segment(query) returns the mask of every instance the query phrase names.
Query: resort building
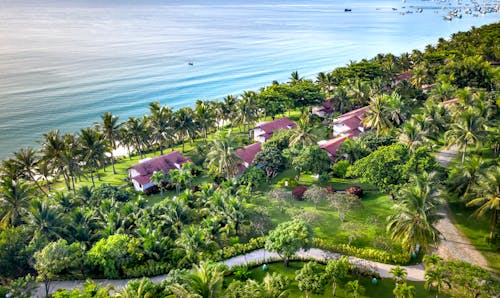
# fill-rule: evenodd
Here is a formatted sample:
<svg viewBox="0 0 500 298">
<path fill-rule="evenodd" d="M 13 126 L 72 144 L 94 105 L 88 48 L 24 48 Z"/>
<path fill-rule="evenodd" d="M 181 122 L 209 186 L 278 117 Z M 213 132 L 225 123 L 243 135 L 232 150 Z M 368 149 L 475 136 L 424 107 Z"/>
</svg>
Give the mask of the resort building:
<svg viewBox="0 0 500 298">
<path fill-rule="evenodd" d="M 278 119 L 268 122 L 259 123 L 254 129 L 254 140 L 258 142 L 263 143 L 272 137 L 274 131 L 295 128 L 297 125 L 292 121 L 286 117 Z"/>
<path fill-rule="evenodd" d="M 448 108 L 453 104 L 459 101 L 459 99 L 458 98 L 454 98 L 443 102 L 444 107 L 447 108 Z"/>
<path fill-rule="evenodd" d="M 128 169 L 129 178 L 132 182 L 134 186 L 135 190 L 150 193 L 156 185 L 151 182 L 151 178 L 152 174 L 156 172 L 161 170 L 166 173 L 173 169 L 180 169 L 184 163 L 192 162 L 190 158 L 185 157 L 177 151 L 174 151 L 167 154 L 152 158 L 145 159 L 140 161 L 140 163 Z"/>
<path fill-rule="evenodd" d="M 325 150 L 332 161 L 333 162 L 337 161 L 336 160 L 336 154 L 339 148 L 341 143 L 343 143 L 347 138 L 351 138 L 354 136 L 352 135 L 348 135 L 346 136 L 342 136 L 334 139 L 319 141 L 318 144 L 319 145 L 321 149 Z"/>
<path fill-rule="evenodd" d="M 346 136 L 350 135 L 355 136 L 359 135 L 362 132 L 366 130 L 361 122 L 364 118 L 364 114 L 368 107 L 369 106 L 367 106 L 360 108 L 341 115 L 335 119 L 334 118 L 333 125 L 333 136 Z"/>
<path fill-rule="evenodd" d="M 262 144 L 258 142 L 253 144 L 249 145 L 242 149 L 237 149 L 236 154 L 242 161 L 243 162 L 238 165 L 239 173 L 240 173 L 244 171 L 247 168 L 254 163 L 255 156 L 260 152 L 262 151 Z"/>
<path fill-rule="evenodd" d="M 334 111 L 333 103 L 331 101 L 332 99 L 328 98 L 330 99 L 325 99 L 324 103 L 320 106 L 314 106 L 312 109 L 312 114 L 314 114 L 322 118 L 325 118 L 333 113 Z"/>
</svg>

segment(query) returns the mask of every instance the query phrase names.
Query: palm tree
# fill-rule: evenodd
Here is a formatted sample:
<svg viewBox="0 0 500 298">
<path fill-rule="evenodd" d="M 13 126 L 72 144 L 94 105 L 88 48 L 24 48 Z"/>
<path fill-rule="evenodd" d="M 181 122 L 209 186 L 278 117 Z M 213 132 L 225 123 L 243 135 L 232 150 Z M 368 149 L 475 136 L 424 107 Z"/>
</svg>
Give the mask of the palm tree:
<svg viewBox="0 0 500 298">
<path fill-rule="evenodd" d="M 22 172 L 26 179 L 28 179 L 33 182 L 34 182 L 38 189 L 45 195 L 48 193 L 44 190 L 38 182 L 38 178 L 34 177 L 37 175 L 36 170 L 37 165 L 40 161 L 38 154 L 39 153 L 32 148 L 27 148 L 22 148 L 18 151 L 14 153 L 14 159 L 18 166 L 18 167 Z"/>
<path fill-rule="evenodd" d="M 45 242 L 53 241 L 62 237 L 65 231 L 65 223 L 64 214 L 60 210 L 53 206 L 46 200 L 34 200 L 29 210 L 28 221 L 28 226 L 33 230 L 33 237 L 32 242 L 40 241 Z"/>
<path fill-rule="evenodd" d="M 132 287 L 131 288 L 130 283 L 120 291 L 119 291 L 112 297 L 121 298 L 153 298 L 156 293 L 154 291 L 151 286 L 152 284 L 151 280 L 147 279 L 148 278 L 143 277 L 140 281 L 137 287 Z"/>
<path fill-rule="evenodd" d="M 83 156 L 81 148 L 80 139 L 76 138 L 74 134 L 65 134 L 64 137 L 64 148 L 63 157 L 65 165 L 65 168 L 67 172 L 68 178 L 71 182 L 73 190 L 74 195 L 76 195 L 76 180 L 77 176 L 81 175 L 81 168 L 79 163 L 83 160 Z"/>
<path fill-rule="evenodd" d="M 337 87 L 333 90 L 333 99 L 331 100 L 334 104 L 335 106 L 335 110 L 339 111 L 342 114 L 351 109 L 352 108 L 351 104 L 349 100 L 348 87 L 342 85 Z"/>
<path fill-rule="evenodd" d="M 318 137 L 312 133 L 312 128 L 310 124 L 310 119 L 308 115 L 304 115 L 299 121 L 297 127 L 289 131 L 290 137 L 289 145 L 294 146 L 295 144 L 299 144 L 303 147 L 314 145 L 318 142 Z"/>
<path fill-rule="evenodd" d="M 233 177 L 237 173 L 238 169 L 238 163 L 240 162 L 240 158 L 236 155 L 235 150 L 235 146 L 236 142 L 230 131 L 226 132 L 221 131 L 217 133 L 210 147 L 210 151 L 207 155 L 206 163 L 208 167 L 214 170 L 216 174 L 220 175 L 224 175 L 228 180 Z"/>
<path fill-rule="evenodd" d="M 297 83 L 301 81 L 302 81 L 303 78 L 301 78 L 298 72 L 299 71 L 293 71 L 291 74 L 290 78 L 289 79 L 289 84 L 292 85 Z"/>
<path fill-rule="evenodd" d="M 437 255 L 433 253 L 432 255 L 425 255 L 422 260 L 425 265 L 426 270 L 431 269 L 429 268 L 434 268 L 441 264 L 442 259 Z"/>
<path fill-rule="evenodd" d="M 444 105 L 440 103 L 436 104 L 431 101 L 427 101 L 424 105 L 424 110 L 422 116 L 422 126 L 423 130 L 427 132 L 427 137 L 433 140 L 437 140 L 440 136 L 442 132 L 446 131 L 451 121 L 448 109 Z"/>
<path fill-rule="evenodd" d="M 417 88 L 421 88 L 424 83 L 426 82 L 428 75 L 426 70 L 424 66 L 420 64 L 419 64 L 412 69 L 412 75 L 410 79 L 410 84 Z"/>
<path fill-rule="evenodd" d="M 385 111 L 386 109 L 387 116 L 392 123 L 398 126 L 402 124 L 406 119 L 406 108 L 404 103 L 401 97 L 398 93 L 394 92 L 388 97 L 387 96 L 386 106 Z"/>
<path fill-rule="evenodd" d="M 169 175 L 162 171 L 162 170 L 154 172 L 151 176 L 151 182 L 155 183 L 158 187 L 160 190 L 160 196 L 163 197 L 164 184 L 168 181 L 169 177 Z"/>
<path fill-rule="evenodd" d="M 210 262 L 203 261 L 196 265 L 193 266 L 193 273 L 190 273 L 185 276 L 183 285 L 175 284 L 169 287 L 176 297 L 191 297 L 214 298 L 222 297 L 222 288 L 224 277 L 224 265 L 222 265 Z"/>
<path fill-rule="evenodd" d="M 182 253 L 183 257 L 180 263 L 196 263 L 200 260 L 202 256 L 203 250 L 208 250 L 213 249 L 216 245 L 210 238 L 208 230 L 199 228 L 198 226 L 191 225 L 184 228 L 181 233 L 179 237 L 175 241 L 175 243 Z"/>
<path fill-rule="evenodd" d="M 347 282 L 345 286 L 345 291 L 350 294 L 353 298 L 359 298 L 365 291 L 364 287 L 363 286 L 359 284 L 358 280 L 354 280 L 354 281 Z"/>
<path fill-rule="evenodd" d="M 403 283 L 397 283 L 393 291 L 393 295 L 394 294 L 396 298 L 414 298 L 416 294 L 416 290 L 415 286 L 409 285 L 405 282 Z"/>
<path fill-rule="evenodd" d="M 384 94 L 384 95 L 380 96 L 376 96 L 371 99 L 369 108 L 365 111 L 365 117 L 361 122 L 367 127 L 376 130 L 376 135 L 379 136 L 381 132 L 385 131 L 393 125 L 390 121 L 386 112 L 386 105 L 388 96 Z"/>
<path fill-rule="evenodd" d="M 0 223 L 0 227 L 5 228 L 11 226 L 16 226 L 21 223 L 21 219 L 27 212 L 29 208 L 31 200 L 34 196 L 34 191 L 33 187 L 26 183 L 21 181 L 12 180 L 11 178 L 4 178 L 0 185 L 0 217 L 1 215 Z"/>
<path fill-rule="evenodd" d="M 64 153 L 66 149 L 64 138 L 60 134 L 59 130 L 52 130 L 47 133 L 43 134 L 44 140 L 41 144 L 42 159 L 45 161 L 56 175 L 62 175 L 64 179 L 66 186 L 69 192 L 71 189 L 70 180 L 70 176 L 67 172 L 67 170 Z"/>
<path fill-rule="evenodd" d="M 182 108 L 175 112 L 174 117 L 176 130 L 182 143 L 182 152 L 184 152 L 185 146 L 185 141 L 186 137 L 191 139 L 193 135 L 194 125 L 194 113 L 190 107 Z"/>
<path fill-rule="evenodd" d="M 163 155 L 165 136 L 169 133 L 171 129 L 173 112 L 169 107 L 165 106 L 160 106 L 160 102 L 154 102 L 149 104 L 150 113 L 150 117 L 148 119 L 152 134 L 151 133 L 152 138 L 156 144 L 158 144 L 160 150 L 160 154 Z"/>
<path fill-rule="evenodd" d="M 130 117 L 124 124 L 124 129 L 122 132 L 126 135 L 124 139 L 130 139 L 133 143 L 133 147 L 139 150 L 140 156 L 142 160 L 143 156 L 143 147 L 145 135 L 145 123 L 138 119 L 134 117 Z"/>
<path fill-rule="evenodd" d="M 320 86 L 322 91 L 327 95 L 325 96 L 331 96 L 332 91 L 334 90 L 335 84 L 335 80 L 333 74 L 334 73 L 327 73 L 322 72 L 318 73 L 316 81 L 319 85 Z"/>
<path fill-rule="evenodd" d="M 494 165 L 487 170 L 486 173 L 480 176 L 477 187 L 475 188 L 476 198 L 467 203 L 467 206 L 479 206 L 479 208 L 472 214 L 478 217 L 484 217 L 487 213 L 491 213 L 491 225 L 489 238 L 490 242 L 493 239 L 498 220 L 498 213 L 500 210 L 500 166 Z"/>
<path fill-rule="evenodd" d="M 462 165 L 465 159 L 467 148 L 470 145 L 476 145 L 476 147 L 481 143 L 482 137 L 485 133 L 484 126 L 484 120 L 485 119 L 473 112 L 468 111 L 464 111 L 461 115 L 460 119 L 457 120 L 457 122 L 453 123 L 450 128 L 445 134 L 445 138 L 449 146 L 457 146 L 461 149 L 462 153 Z"/>
<path fill-rule="evenodd" d="M 477 182 L 480 177 L 480 174 L 485 170 L 486 164 L 482 158 L 475 155 L 471 155 L 466 157 L 463 164 L 457 162 L 452 164 L 449 175 L 448 182 L 448 187 L 449 193 L 455 194 L 461 196 L 466 200 L 470 199 L 471 191 L 473 188 L 477 186 Z"/>
<path fill-rule="evenodd" d="M 399 131 L 399 141 L 404 144 L 413 152 L 417 148 L 423 144 L 423 140 L 426 133 L 422 130 L 422 127 L 419 122 L 416 121 L 414 117 L 411 120 L 403 124 Z"/>
<path fill-rule="evenodd" d="M 410 183 L 400 190 L 400 202 L 393 207 L 397 213 L 388 217 L 388 221 L 387 230 L 390 234 L 392 239 L 400 241 L 405 249 L 409 249 L 411 253 L 415 253 L 417 244 L 425 251 L 428 250 L 429 246 L 439 240 L 439 232 L 435 226 L 440 217 L 437 212 L 441 202 L 438 196 L 437 191 L 431 183 L 433 175 L 428 175 L 427 181 L 412 175 L 410 179 Z"/>
<path fill-rule="evenodd" d="M 388 272 L 393 275 L 393 279 L 395 280 L 395 284 L 405 283 L 406 282 L 407 274 L 408 274 L 406 269 L 401 267 L 398 265 L 391 268 L 392 269 Z"/>
<path fill-rule="evenodd" d="M 206 141 L 208 132 L 214 125 L 215 121 L 215 111 L 213 107 L 209 102 L 205 101 L 197 100 L 196 105 L 194 112 L 194 121 L 198 127 L 202 129 L 203 133 L 203 137 Z"/>
<path fill-rule="evenodd" d="M 354 139 L 346 138 L 344 142 L 341 143 L 337 152 L 337 157 L 346 157 L 350 164 L 352 164 L 356 161 L 368 155 L 369 151 L 359 137 Z"/>
<path fill-rule="evenodd" d="M 244 126 L 244 132 L 246 132 L 249 125 L 251 125 L 257 118 L 257 94 L 252 91 L 245 91 L 240 99 L 236 102 L 235 113 L 235 119 L 236 123 Z"/>
<path fill-rule="evenodd" d="M 99 124 L 102 133 L 104 134 L 111 145 L 109 148 L 109 152 L 111 156 L 111 158 L 113 173 L 116 174 L 115 163 L 113 152 L 116 148 L 116 142 L 118 137 L 119 131 L 119 126 L 118 121 L 119 117 L 113 115 L 109 112 L 107 112 L 101 116 L 102 122 L 103 123 Z"/>
<path fill-rule="evenodd" d="M 88 169 L 91 176 L 92 182 L 93 187 L 95 187 L 94 174 L 96 174 L 99 180 L 98 168 L 102 163 L 106 149 L 106 146 L 104 137 L 101 133 L 96 130 L 92 128 L 80 129 L 79 140 L 80 145 L 81 143 L 82 160 L 85 164 Z"/>
<path fill-rule="evenodd" d="M 359 107 L 364 106 L 367 104 L 370 99 L 370 88 L 368 84 L 360 79 L 355 79 L 357 80 L 349 80 L 348 85 L 348 93 L 354 102 L 354 105 Z"/>
<path fill-rule="evenodd" d="M 433 268 L 428 269 L 425 273 L 425 277 L 426 281 L 424 285 L 427 289 L 429 289 L 433 287 L 436 289 L 436 298 L 438 298 L 440 293 L 441 293 L 445 286 L 450 287 L 451 287 L 451 283 L 450 282 L 449 277 L 444 267 L 442 267 L 438 265 Z"/>
<path fill-rule="evenodd" d="M 435 86 L 432 90 L 429 98 L 436 101 L 441 102 L 445 101 L 452 98 L 456 91 L 455 87 L 451 84 L 449 77 L 445 75 L 443 75 L 439 77 L 439 78 L 436 82 Z"/>
</svg>

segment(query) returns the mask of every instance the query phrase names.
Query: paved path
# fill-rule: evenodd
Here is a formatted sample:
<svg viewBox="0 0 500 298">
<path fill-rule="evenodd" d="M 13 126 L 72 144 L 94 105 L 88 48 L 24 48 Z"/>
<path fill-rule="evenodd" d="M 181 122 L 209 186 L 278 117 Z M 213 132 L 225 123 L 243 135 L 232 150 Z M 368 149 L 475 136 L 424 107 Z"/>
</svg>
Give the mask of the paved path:
<svg viewBox="0 0 500 298">
<path fill-rule="evenodd" d="M 447 203 L 439 213 L 444 217 L 436 224 L 436 228 L 441 232 L 441 240 L 435 252 L 444 259 L 448 260 L 451 259 L 461 260 L 483 267 L 488 268 L 488 263 L 484 257 L 470 242 L 455 226 L 450 219 L 450 211 Z M 441 151 L 435 159 L 444 167 L 448 167 L 451 161 L 458 153 L 458 147 L 453 146 L 448 149 Z"/>
<path fill-rule="evenodd" d="M 259 249 L 244 255 L 237 256 L 223 261 L 229 268 L 236 266 L 254 263 L 264 263 L 265 261 L 278 260 L 282 259 L 276 253 L 272 253 L 263 249 Z M 319 249 L 313 248 L 307 251 L 300 250 L 297 254 L 299 258 L 311 260 L 329 260 L 339 258 L 340 254 L 326 251 Z M 354 257 L 348 257 L 353 264 L 361 264 L 371 268 L 379 273 L 382 278 L 392 278 L 392 274 L 387 273 L 395 266 L 366 260 Z M 77 288 L 83 288 L 84 280 L 74 280 L 70 281 L 53 281 L 50 288 L 50 294 L 59 289 L 64 289 L 71 290 Z M 413 266 L 401 266 L 407 269 L 408 273 L 408 279 L 414 281 L 424 281 L 424 267 L 421 265 L 415 265 Z M 93 281 L 104 286 L 109 284 L 117 290 L 126 286 L 129 281 L 135 279 L 123 279 L 117 280 L 105 279 Z M 44 285 L 40 284 L 35 294 L 35 297 L 44 297 L 45 291 Z M 160 283 L 168 276 L 165 274 L 149 278 L 155 283 Z"/>
</svg>

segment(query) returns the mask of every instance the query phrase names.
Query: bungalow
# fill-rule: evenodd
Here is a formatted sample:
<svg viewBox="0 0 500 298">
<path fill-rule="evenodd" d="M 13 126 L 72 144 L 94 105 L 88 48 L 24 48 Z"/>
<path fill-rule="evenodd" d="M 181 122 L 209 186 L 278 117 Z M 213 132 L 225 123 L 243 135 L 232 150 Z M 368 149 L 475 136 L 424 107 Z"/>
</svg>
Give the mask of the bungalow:
<svg viewBox="0 0 500 298">
<path fill-rule="evenodd" d="M 155 185 L 155 184 L 151 182 L 151 178 L 152 174 L 156 172 L 161 170 L 166 173 L 173 169 L 180 169 L 184 163 L 192 162 L 190 158 L 187 158 L 177 151 L 174 151 L 167 154 L 152 158 L 142 160 L 139 164 L 133 166 L 128 169 L 129 178 L 132 182 L 134 186 L 135 190 L 145 192 L 150 192 Z"/>
<path fill-rule="evenodd" d="M 335 119 L 334 118 L 333 125 L 333 136 L 347 136 L 349 135 L 356 136 L 365 130 L 365 129 L 361 122 L 364 118 L 364 114 L 368 107 L 368 106 L 363 107 L 341 115 Z"/>
<path fill-rule="evenodd" d="M 242 161 L 243 162 L 238 165 L 239 171 L 240 173 L 244 171 L 244 169 L 249 167 L 249 166 L 253 164 L 255 157 L 258 153 L 262 151 L 262 147 L 261 143 L 258 142 L 253 144 L 249 145 L 242 149 L 237 149 L 236 154 Z"/>
<path fill-rule="evenodd" d="M 271 137 L 274 131 L 278 130 L 289 129 L 295 128 L 297 125 L 292 121 L 286 117 L 278 119 L 268 122 L 259 123 L 254 129 L 254 140 L 258 142 L 263 143 Z"/>
<path fill-rule="evenodd" d="M 334 107 L 332 101 L 331 103 L 332 98 L 331 100 L 330 98 L 325 100 L 322 106 L 316 106 L 312 108 L 312 114 L 314 114 L 322 118 L 325 118 L 330 115 L 334 112 Z"/>
<path fill-rule="evenodd" d="M 333 162 L 335 161 L 335 157 L 337 152 L 340 147 L 340 144 L 344 142 L 347 138 L 351 138 L 354 136 L 352 135 L 345 135 L 347 136 L 342 136 L 337 138 L 328 140 L 321 141 L 317 142 L 321 149 L 325 150 L 330 158 Z"/>
</svg>

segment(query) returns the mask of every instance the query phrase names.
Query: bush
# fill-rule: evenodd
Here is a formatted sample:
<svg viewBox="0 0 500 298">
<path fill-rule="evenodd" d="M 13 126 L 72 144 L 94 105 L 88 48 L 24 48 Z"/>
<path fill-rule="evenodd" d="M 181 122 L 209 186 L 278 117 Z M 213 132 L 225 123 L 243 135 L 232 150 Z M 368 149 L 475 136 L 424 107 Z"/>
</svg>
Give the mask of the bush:
<svg viewBox="0 0 500 298">
<path fill-rule="evenodd" d="M 383 250 L 379 250 L 371 248 L 361 248 L 346 244 L 338 244 L 323 240 L 324 239 L 314 238 L 313 241 L 313 247 L 333 252 L 336 252 L 344 255 L 356 257 L 379 262 L 389 264 L 393 264 L 406 265 L 410 263 L 410 255 L 401 253 L 392 253 L 388 251 Z"/>
<path fill-rule="evenodd" d="M 248 279 L 252 276 L 252 272 L 249 267 L 248 265 L 244 265 L 240 266 L 237 266 L 237 267 L 233 269 L 233 274 L 236 280 L 244 281 Z"/>
<path fill-rule="evenodd" d="M 323 173 L 319 175 L 318 179 L 318 183 L 321 185 L 325 185 L 330 182 L 330 177 L 328 173 Z"/>
<path fill-rule="evenodd" d="M 347 188 L 346 187 L 345 191 L 347 194 L 351 194 L 357 196 L 359 198 L 363 196 L 363 191 L 361 187 L 357 186 L 352 186 Z"/>
<path fill-rule="evenodd" d="M 306 186 L 300 185 L 296 187 L 292 190 L 292 196 L 293 194 L 294 198 L 300 201 L 302 201 L 304 197 L 304 194 L 308 188 Z"/>
<path fill-rule="evenodd" d="M 340 160 L 338 161 L 332 165 L 332 173 L 334 177 L 343 178 L 345 178 L 347 173 L 347 170 L 350 165 L 349 161 L 347 160 Z"/>
<path fill-rule="evenodd" d="M 335 191 L 334 187 L 330 185 L 329 185 L 325 187 L 326 190 L 331 193 L 334 193 Z"/>
</svg>

